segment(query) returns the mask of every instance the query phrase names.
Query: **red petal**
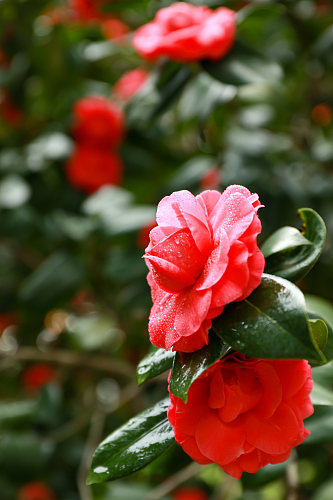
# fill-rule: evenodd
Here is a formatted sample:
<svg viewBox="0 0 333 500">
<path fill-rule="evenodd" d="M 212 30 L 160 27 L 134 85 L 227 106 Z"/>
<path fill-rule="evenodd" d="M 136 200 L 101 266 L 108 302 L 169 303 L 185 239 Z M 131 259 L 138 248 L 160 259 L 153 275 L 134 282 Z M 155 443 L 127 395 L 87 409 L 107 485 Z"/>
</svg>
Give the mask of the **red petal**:
<svg viewBox="0 0 333 500">
<path fill-rule="evenodd" d="M 295 415 L 291 409 L 286 404 L 282 403 L 275 413 L 273 417 L 267 420 L 258 418 L 254 413 L 248 414 L 246 422 L 246 438 L 249 443 L 266 453 L 279 454 L 287 452 L 297 438 L 298 432 L 299 424 Z"/>
<path fill-rule="evenodd" d="M 239 456 L 242 452 L 245 438 L 245 429 L 238 418 L 238 423 L 234 422 L 227 424 L 224 423 L 214 415 L 211 411 L 206 414 L 199 422 L 196 430 L 195 437 L 199 449 L 202 454 L 218 464 L 225 464 L 229 463 Z"/>
</svg>

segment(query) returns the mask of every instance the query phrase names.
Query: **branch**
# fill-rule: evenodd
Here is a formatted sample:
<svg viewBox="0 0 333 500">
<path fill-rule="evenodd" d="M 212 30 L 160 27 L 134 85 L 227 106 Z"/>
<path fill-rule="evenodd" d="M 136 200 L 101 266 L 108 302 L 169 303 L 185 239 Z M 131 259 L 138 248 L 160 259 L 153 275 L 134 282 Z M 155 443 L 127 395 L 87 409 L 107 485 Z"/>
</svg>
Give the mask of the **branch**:
<svg viewBox="0 0 333 500">
<path fill-rule="evenodd" d="M 159 500 L 182 484 L 189 479 L 196 475 L 205 467 L 195 462 L 192 463 L 167 479 L 157 487 L 148 495 L 147 500 Z"/>
<path fill-rule="evenodd" d="M 134 379 L 135 373 L 131 365 L 123 361 L 116 360 L 111 357 L 92 355 L 89 353 L 75 352 L 64 349 L 56 349 L 43 352 L 34 347 L 26 346 L 18 348 L 16 352 L 12 353 L 0 351 L 0 356 L 5 362 L 1 364 L 0 368 L 4 369 L 18 361 L 41 361 L 65 365 L 77 368 L 84 368 L 96 371 L 101 371 L 113 375 L 123 376 Z"/>
</svg>

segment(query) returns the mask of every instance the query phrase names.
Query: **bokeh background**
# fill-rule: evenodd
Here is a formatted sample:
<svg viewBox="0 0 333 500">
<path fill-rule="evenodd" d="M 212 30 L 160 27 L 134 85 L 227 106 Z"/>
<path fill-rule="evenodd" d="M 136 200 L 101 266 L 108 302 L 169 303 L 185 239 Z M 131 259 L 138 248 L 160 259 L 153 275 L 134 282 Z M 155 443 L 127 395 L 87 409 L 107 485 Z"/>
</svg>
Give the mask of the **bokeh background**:
<svg viewBox="0 0 333 500">
<path fill-rule="evenodd" d="M 161 376 L 140 388 L 135 384 L 135 366 L 149 347 L 147 324 L 151 304 L 143 255 L 159 199 L 175 190 L 188 189 L 196 194 L 204 189 L 222 189 L 232 183 L 243 184 L 258 194 L 265 208 L 260 210 L 263 229 L 260 241 L 282 225 L 300 226 L 296 209 L 309 206 L 320 213 L 329 229 L 325 251 L 313 271 L 299 284 L 311 304 L 333 320 L 333 254 L 333 6 L 331 1 L 294 0 L 274 1 L 193 1 L 188 3 L 213 7 L 224 5 L 238 11 L 237 43 L 230 55 L 236 64 L 216 66 L 206 62 L 183 65 L 163 59 L 152 65 L 142 60 L 130 44 L 133 30 L 152 19 L 157 10 L 173 2 L 156 0 L 52 1 L 40 0 L 0 0 L 0 462 L 0 500 L 196 500 L 195 493 L 212 500 L 303 499 L 326 500 L 333 498 L 333 409 L 329 406 L 319 406 L 307 424 L 312 434 L 287 463 L 267 467 L 255 475 L 245 474 L 240 482 L 229 477 L 216 466 L 197 466 L 175 445 L 151 465 L 127 479 L 92 487 L 84 485 L 93 449 L 110 431 L 166 394 L 166 376 Z M 78 144 L 73 133 L 73 107 L 79 99 L 92 95 L 104 96 L 125 114 L 123 139 L 116 153 L 123 163 L 123 173 L 116 185 L 106 185 L 91 193 L 76 187 L 66 172 Z M 126 72 L 139 68 L 144 70 L 141 86 L 124 95 L 116 84 Z M 333 369 L 330 363 L 317 374 L 326 387 L 333 388 Z M 194 487 L 181 498 L 177 490 L 184 487 Z"/>
</svg>

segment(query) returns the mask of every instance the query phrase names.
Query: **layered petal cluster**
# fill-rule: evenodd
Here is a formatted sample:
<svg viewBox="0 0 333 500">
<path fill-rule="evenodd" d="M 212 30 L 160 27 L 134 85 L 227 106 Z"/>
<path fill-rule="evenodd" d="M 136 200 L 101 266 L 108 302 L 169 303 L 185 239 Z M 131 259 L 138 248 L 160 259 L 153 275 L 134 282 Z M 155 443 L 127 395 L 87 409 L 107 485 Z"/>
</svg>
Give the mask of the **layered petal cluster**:
<svg viewBox="0 0 333 500">
<path fill-rule="evenodd" d="M 261 206 L 257 194 L 251 194 L 249 190 L 243 186 L 231 185 L 222 194 L 217 191 L 205 191 L 195 197 L 188 191 L 179 191 L 162 199 L 158 206 L 156 220 L 158 225 L 150 232 L 150 243 L 146 249 L 145 260 L 150 271 L 147 278 L 151 291 L 153 303 L 149 321 L 150 342 L 159 347 L 186 352 L 193 352 L 208 343 L 208 331 L 211 325 L 211 319 L 221 314 L 225 305 L 235 301 L 242 301 L 259 285 L 264 266 L 264 258 L 257 246 L 257 236 L 261 229 L 261 224 L 256 211 Z"/>
<path fill-rule="evenodd" d="M 140 27 L 135 33 L 133 39 L 134 48 L 144 57 L 152 62 L 161 56 L 167 56 L 171 59 L 182 62 L 197 61 L 206 58 L 217 60 L 226 54 L 233 45 L 235 36 L 235 25 L 236 13 L 225 7 L 218 8 L 214 11 L 205 6 L 196 6 L 183 2 L 176 2 L 171 5 L 158 11 L 153 21 Z"/>
<path fill-rule="evenodd" d="M 122 110 L 113 102 L 102 96 L 90 96 L 80 99 L 75 103 L 73 111 L 73 134 L 76 140 L 76 146 L 66 165 L 66 174 L 72 185 L 89 193 L 96 191 L 102 186 L 108 184 L 117 185 L 121 182 L 123 169 L 122 161 L 117 151 L 124 134 L 124 119 Z"/>
<path fill-rule="evenodd" d="M 253 473 L 267 464 L 273 464 L 285 461 L 289 456 L 292 448 L 302 443 L 309 434 L 302 421 L 313 413 L 313 407 L 309 396 L 313 385 L 310 366 L 306 360 L 265 360 L 250 358 L 238 354 L 228 356 L 217 362 L 193 383 L 189 391 L 187 404 L 170 392 L 171 404 L 168 410 L 168 418 L 174 429 L 176 441 L 190 457 L 202 464 L 215 462 L 226 472 L 236 478 L 240 478 L 243 472 Z"/>
</svg>

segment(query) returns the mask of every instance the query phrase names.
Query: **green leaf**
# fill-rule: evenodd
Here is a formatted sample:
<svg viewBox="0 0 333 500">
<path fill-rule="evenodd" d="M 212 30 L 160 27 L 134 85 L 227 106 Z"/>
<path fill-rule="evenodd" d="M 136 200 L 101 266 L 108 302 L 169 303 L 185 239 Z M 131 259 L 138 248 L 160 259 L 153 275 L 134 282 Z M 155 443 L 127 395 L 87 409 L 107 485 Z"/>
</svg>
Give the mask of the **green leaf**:
<svg viewBox="0 0 333 500">
<path fill-rule="evenodd" d="M 279 276 L 292 281 L 297 281 L 304 277 L 313 267 L 322 252 L 325 243 L 326 235 L 326 231 L 325 224 L 321 217 L 314 210 L 307 208 L 299 209 L 298 213 L 303 223 L 304 231 L 297 236 L 295 232 L 292 234 L 289 228 L 281 228 L 268 239 L 263 246 L 263 251 L 266 259 L 265 272 Z"/>
<path fill-rule="evenodd" d="M 44 260 L 24 281 L 19 292 L 20 299 L 28 303 L 41 308 L 47 308 L 66 301 L 67 299 L 72 298 L 79 288 L 83 286 L 84 278 L 84 270 L 73 256 L 64 252 L 57 251 Z"/>
<path fill-rule="evenodd" d="M 221 315 L 213 321 L 213 328 L 221 338 L 236 350 L 252 357 L 275 359 L 307 359 L 316 364 L 321 364 L 325 362 L 325 358 L 314 341 L 309 328 L 308 319 L 305 308 L 305 302 L 303 294 L 295 285 L 288 281 L 271 275 L 263 274 L 260 286 L 244 301 L 228 305 Z"/>
<path fill-rule="evenodd" d="M 212 76 L 223 83 L 237 86 L 249 84 L 264 83 L 275 83 L 281 79 L 283 74 L 282 69 L 279 64 L 266 59 L 264 55 L 250 47 L 244 42 L 237 40 L 231 50 L 227 55 L 217 62 L 205 61 L 202 64 L 203 68 Z"/>
<path fill-rule="evenodd" d="M 308 322 L 310 330 L 311 335 L 313 339 L 314 343 L 316 343 L 321 351 L 323 351 L 326 346 L 328 338 L 328 328 L 324 321 L 321 319 L 316 318 L 318 319 L 309 319 Z"/>
<path fill-rule="evenodd" d="M 147 355 L 140 361 L 137 367 L 137 381 L 138 385 L 140 385 L 147 380 L 156 376 L 171 368 L 175 356 L 175 352 L 169 351 L 152 346 L 149 351 Z"/>
<path fill-rule="evenodd" d="M 23 400 L 19 401 L 16 401 L 4 403 L 0 403 L 0 426 L 4 426 L 14 424 L 18 422 L 25 422 L 30 421 L 35 416 L 37 409 L 37 402 L 33 400 Z"/>
<path fill-rule="evenodd" d="M 112 433 L 99 445 L 94 454 L 90 471 L 87 480 L 87 484 L 93 484 L 120 478 L 138 470 L 142 468 L 156 458 L 174 442 L 174 432 L 167 418 L 166 412 L 170 402 L 169 397 L 168 397 L 131 419 Z"/>
<path fill-rule="evenodd" d="M 306 305 L 307 311 L 310 319 L 320 319 L 324 321 L 327 328 L 328 333 L 326 346 L 323 350 L 323 353 L 328 361 L 333 359 L 333 306 L 329 301 L 322 298 L 311 295 L 305 295 Z"/>
<path fill-rule="evenodd" d="M 198 377 L 218 360 L 224 357 L 231 350 L 230 346 L 221 340 L 218 336 L 211 332 L 209 336 L 209 344 L 200 350 L 192 353 L 177 353 L 174 362 L 170 382 L 170 389 L 173 394 L 182 399 L 186 404 L 188 391 L 191 385 Z"/>
<path fill-rule="evenodd" d="M 313 243 L 305 238 L 299 230 L 293 227 L 286 226 L 279 229 L 272 234 L 265 242 L 262 246 L 261 249 L 266 260 L 270 256 L 274 254 L 292 249 L 301 246 L 312 245 Z"/>
</svg>

